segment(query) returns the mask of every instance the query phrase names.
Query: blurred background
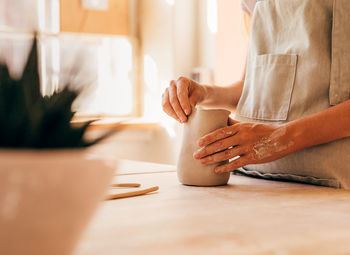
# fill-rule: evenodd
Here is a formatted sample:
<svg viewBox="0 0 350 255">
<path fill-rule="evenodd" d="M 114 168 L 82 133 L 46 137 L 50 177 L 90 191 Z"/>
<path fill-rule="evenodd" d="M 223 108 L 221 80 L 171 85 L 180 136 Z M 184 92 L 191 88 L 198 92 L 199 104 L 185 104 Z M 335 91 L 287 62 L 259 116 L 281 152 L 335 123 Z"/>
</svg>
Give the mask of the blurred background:
<svg viewBox="0 0 350 255">
<path fill-rule="evenodd" d="M 91 136 L 103 131 L 118 123 L 122 124 L 122 131 L 117 134 L 103 144 L 103 150 L 119 158 L 170 164 L 175 164 L 181 143 L 181 126 L 163 113 L 161 107 L 161 95 L 171 80 L 181 76 L 192 78 L 202 83 L 225 86 L 241 78 L 246 56 L 247 46 L 246 20 L 242 12 L 239 0 L 0 0 L 0 62 L 8 64 L 12 77 L 19 77 L 23 70 L 35 30 L 38 34 L 39 41 L 41 88 L 43 94 L 48 95 L 68 84 L 83 90 L 74 106 L 76 113 L 75 121 L 83 121 L 87 119 L 99 119 L 90 130 Z"/>
</svg>

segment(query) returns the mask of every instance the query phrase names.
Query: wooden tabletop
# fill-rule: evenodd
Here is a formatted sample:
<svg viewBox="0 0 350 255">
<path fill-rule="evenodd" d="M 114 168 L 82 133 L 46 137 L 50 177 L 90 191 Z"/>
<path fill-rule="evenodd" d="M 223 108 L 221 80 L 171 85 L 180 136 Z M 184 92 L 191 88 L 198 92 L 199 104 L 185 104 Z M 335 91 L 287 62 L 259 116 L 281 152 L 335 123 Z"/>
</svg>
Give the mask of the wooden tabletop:
<svg viewBox="0 0 350 255">
<path fill-rule="evenodd" d="M 116 176 L 116 182 L 139 182 L 144 187 L 159 185 L 159 191 L 149 195 L 104 202 L 90 225 L 74 255 L 142 255 L 146 254 L 159 255 L 196 254 L 200 255 L 235 254 L 283 255 L 298 254 L 350 254 L 350 191 L 284 182 L 277 182 L 232 175 L 228 186 L 220 187 L 196 187 L 184 186 L 178 183 L 174 166 L 161 165 L 129 161 L 122 161 L 119 167 L 120 176 Z"/>
</svg>

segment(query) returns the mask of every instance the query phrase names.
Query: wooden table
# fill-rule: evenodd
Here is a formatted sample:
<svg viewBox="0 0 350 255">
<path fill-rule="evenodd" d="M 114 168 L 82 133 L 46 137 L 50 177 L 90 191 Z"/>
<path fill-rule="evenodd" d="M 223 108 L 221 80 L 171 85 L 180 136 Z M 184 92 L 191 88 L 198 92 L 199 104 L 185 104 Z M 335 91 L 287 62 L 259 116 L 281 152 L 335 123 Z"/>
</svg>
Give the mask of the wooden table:
<svg viewBox="0 0 350 255">
<path fill-rule="evenodd" d="M 145 187 L 159 185 L 159 191 L 150 195 L 104 202 L 88 229 L 74 255 L 110 255 L 114 254 L 131 255 L 151 254 L 155 255 L 196 254 L 200 255 L 235 254 L 287 255 L 292 254 L 350 254 L 350 195 L 349 191 L 292 183 L 270 181 L 232 175 L 228 186 L 204 188 L 184 186 L 178 183 L 174 166 L 160 165 L 128 161 L 122 161 L 119 167 L 119 175 L 115 178 L 119 182 L 139 182 Z"/>
</svg>

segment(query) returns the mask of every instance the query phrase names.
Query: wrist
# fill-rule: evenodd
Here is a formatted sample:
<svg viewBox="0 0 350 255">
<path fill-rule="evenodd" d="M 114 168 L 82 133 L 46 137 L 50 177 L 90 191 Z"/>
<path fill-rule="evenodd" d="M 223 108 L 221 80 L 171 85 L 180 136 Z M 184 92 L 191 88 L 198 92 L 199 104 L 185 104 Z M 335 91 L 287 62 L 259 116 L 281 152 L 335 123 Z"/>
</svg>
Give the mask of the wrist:
<svg viewBox="0 0 350 255">
<path fill-rule="evenodd" d="M 299 126 L 294 122 L 288 122 L 290 123 L 283 124 L 282 127 L 285 128 L 285 134 L 286 132 L 285 138 L 285 142 L 288 146 L 288 149 L 289 153 L 292 153 L 305 148 L 308 146 L 307 143 L 308 139 L 305 136 L 305 127 L 303 126 Z"/>
<path fill-rule="evenodd" d="M 218 107 L 230 110 L 234 110 L 237 105 L 242 93 L 244 81 L 239 81 L 229 86 L 224 86 L 208 85 L 196 84 L 201 92 L 201 100 L 198 101 L 198 104 L 202 106 L 213 107 Z"/>
<path fill-rule="evenodd" d="M 198 102 L 198 105 L 202 106 L 206 106 L 209 105 L 212 100 L 211 98 L 213 95 L 215 91 L 215 89 L 210 85 L 206 85 L 198 84 L 198 86 L 201 92 L 199 93 L 201 94 L 200 98 Z"/>
</svg>

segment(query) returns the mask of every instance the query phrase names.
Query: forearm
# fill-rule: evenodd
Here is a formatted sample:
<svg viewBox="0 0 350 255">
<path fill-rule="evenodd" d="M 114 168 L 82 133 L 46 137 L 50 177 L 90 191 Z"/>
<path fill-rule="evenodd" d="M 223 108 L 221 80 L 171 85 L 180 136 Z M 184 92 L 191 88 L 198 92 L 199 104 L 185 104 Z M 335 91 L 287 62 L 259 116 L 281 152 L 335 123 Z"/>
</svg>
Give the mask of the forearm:
<svg viewBox="0 0 350 255">
<path fill-rule="evenodd" d="M 227 109 L 231 111 L 234 111 L 240 99 L 243 89 L 246 73 L 247 64 L 245 64 L 243 71 L 241 80 L 239 80 L 231 85 L 226 87 L 212 86 L 205 85 L 204 88 L 206 97 L 202 101 L 199 105 L 209 107 L 222 108 Z"/>
<path fill-rule="evenodd" d="M 199 105 L 202 106 L 209 107 L 222 108 L 230 110 L 234 110 L 236 107 L 240 98 L 243 88 L 244 80 L 241 80 L 231 85 L 226 87 L 212 86 L 207 85 L 203 87 L 206 91 L 205 93 L 206 97 L 203 100 Z"/>
<path fill-rule="evenodd" d="M 296 151 L 309 147 L 323 144 L 350 136 L 350 99 L 338 105 L 317 113 L 291 122 L 284 125 L 286 129 L 286 137 L 293 144 L 290 148 L 290 153 Z"/>
</svg>

